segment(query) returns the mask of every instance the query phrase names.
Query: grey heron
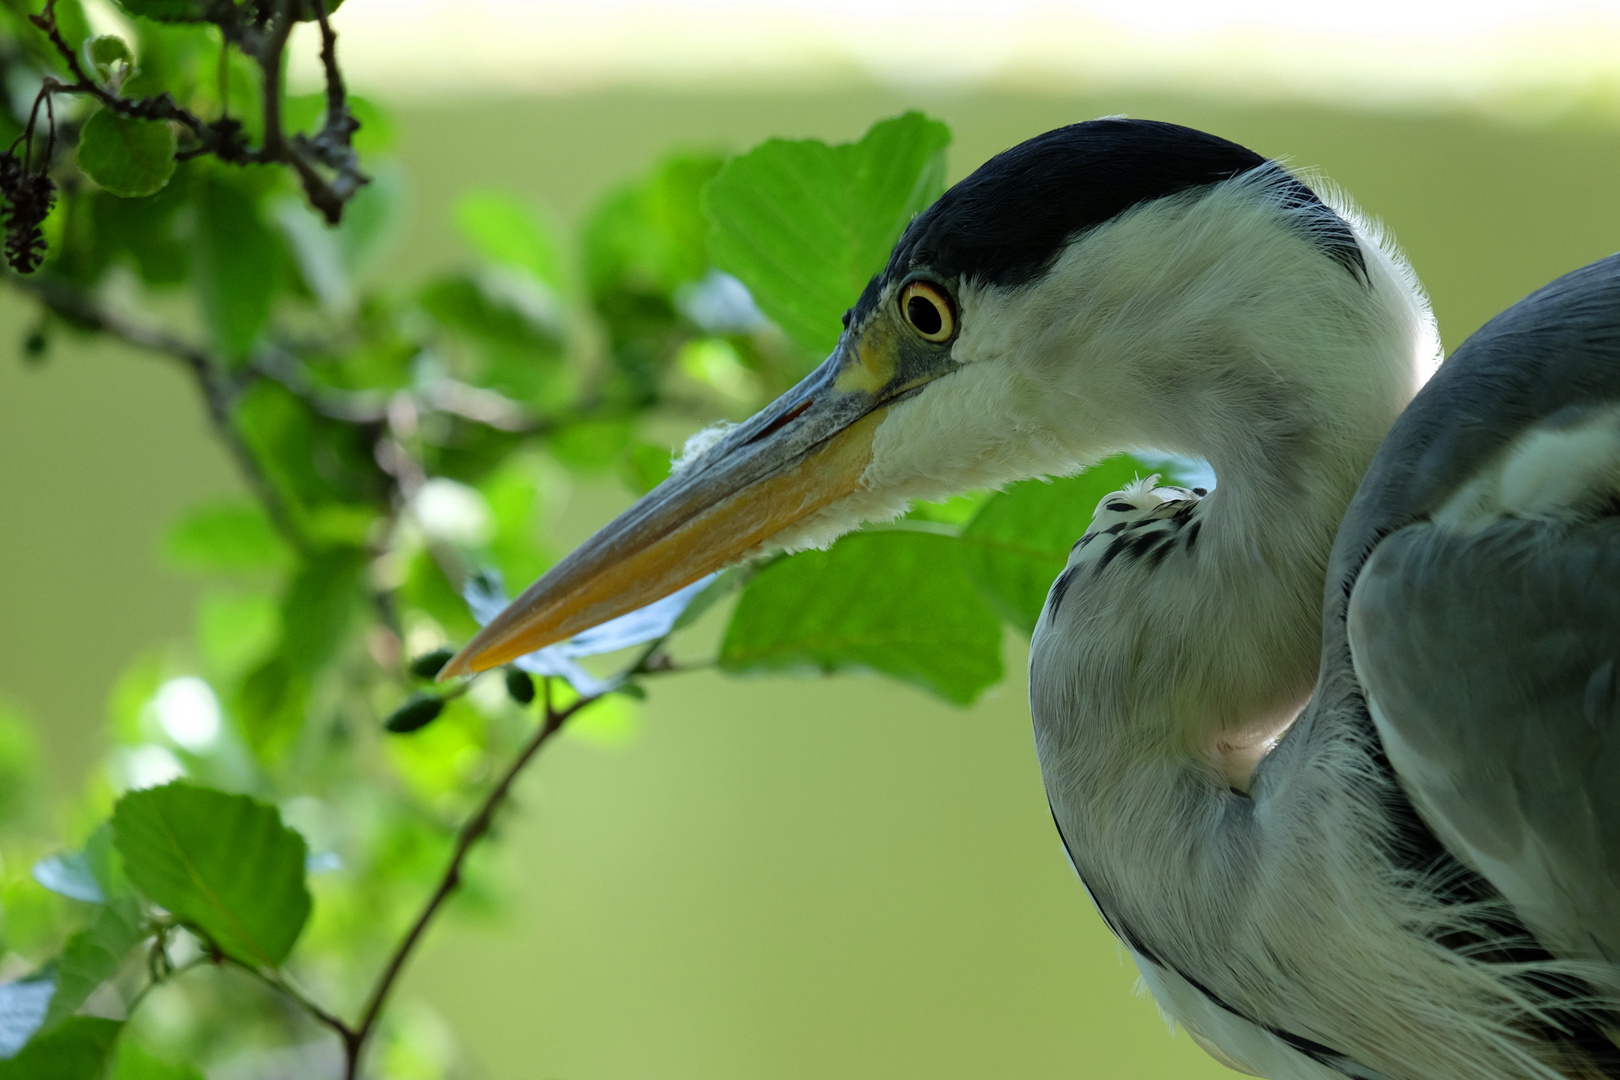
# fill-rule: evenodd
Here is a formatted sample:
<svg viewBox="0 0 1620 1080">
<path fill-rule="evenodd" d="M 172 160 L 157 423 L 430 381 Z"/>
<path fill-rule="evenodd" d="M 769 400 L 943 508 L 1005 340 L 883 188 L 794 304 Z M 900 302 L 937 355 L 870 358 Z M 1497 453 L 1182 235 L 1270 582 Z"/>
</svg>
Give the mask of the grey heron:
<svg viewBox="0 0 1620 1080">
<path fill-rule="evenodd" d="M 1209 493 L 1139 484 L 1106 499 L 1051 590 L 1031 644 L 1030 693 L 1036 745 L 1053 817 L 1076 871 L 1163 1009 L 1223 1063 L 1276 1080 L 1542 1080 L 1620 1076 L 1620 679 L 1620 257 L 1568 274 L 1495 318 L 1442 365 L 1432 319 L 1414 275 L 1379 231 L 1284 168 L 1234 143 L 1172 124 L 1107 118 L 1049 132 L 995 156 L 915 219 L 847 316 L 837 348 L 813 374 L 747 422 L 694 441 L 673 474 L 532 586 L 452 660 L 447 675 L 487 668 L 596 624 L 761 550 L 811 548 L 925 498 L 1075 470 L 1121 449 L 1168 451 L 1207 459 L 1220 481 Z"/>
</svg>

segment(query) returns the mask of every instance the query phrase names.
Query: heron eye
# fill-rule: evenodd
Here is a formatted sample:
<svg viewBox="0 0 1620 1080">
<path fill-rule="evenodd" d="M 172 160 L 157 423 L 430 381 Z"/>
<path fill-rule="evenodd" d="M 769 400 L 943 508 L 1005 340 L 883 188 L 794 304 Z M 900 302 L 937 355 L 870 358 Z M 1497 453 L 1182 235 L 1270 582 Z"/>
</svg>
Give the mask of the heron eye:
<svg viewBox="0 0 1620 1080">
<path fill-rule="evenodd" d="M 908 324 L 924 339 L 933 342 L 944 342 L 954 334 L 955 320 L 950 301 L 940 289 L 926 282 L 915 282 L 905 287 L 900 298 L 901 309 Z"/>
</svg>

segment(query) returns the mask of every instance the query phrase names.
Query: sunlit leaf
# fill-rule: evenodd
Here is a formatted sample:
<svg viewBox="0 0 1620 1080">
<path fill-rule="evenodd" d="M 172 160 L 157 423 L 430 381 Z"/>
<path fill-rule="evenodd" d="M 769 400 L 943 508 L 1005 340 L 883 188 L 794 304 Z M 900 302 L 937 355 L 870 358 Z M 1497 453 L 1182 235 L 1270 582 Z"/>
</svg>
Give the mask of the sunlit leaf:
<svg viewBox="0 0 1620 1080">
<path fill-rule="evenodd" d="M 189 1065 L 173 1063 L 158 1057 L 139 1045 L 126 1038 L 120 1042 L 110 1080 L 203 1080 L 202 1073 Z"/>
<path fill-rule="evenodd" d="M 1053 580 L 1062 572 L 1074 543 L 1082 536 L 1103 496 L 1150 472 L 1139 461 L 1122 456 L 1104 461 L 1078 475 L 1053 481 L 1031 480 L 1015 484 L 987 500 L 962 532 L 963 564 L 980 593 L 1000 617 L 1027 633 L 1033 630 Z"/>
<path fill-rule="evenodd" d="M 0 1058 L 13 1058 L 44 1023 L 55 988 L 54 980 L 46 978 L 29 978 L 0 984 Z"/>
<path fill-rule="evenodd" d="M 232 499 L 213 501 L 187 511 L 170 529 L 164 541 L 164 554 L 171 563 L 187 569 L 219 573 L 270 571 L 287 568 L 291 560 L 291 551 L 271 524 L 261 505 L 256 502 Z"/>
<path fill-rule="evenodd" d="M 122 1026 L 122 1022 L 96 1017 L 81 1016 L 71 1018 L 41 1034 L 14 1057 L 0 1062 L 0 1080 L 102 1080 Z"/>
<path fill-rule="evenodd" d="M 586 277 L 594 293 L 623 288 L 654 292 L 669 297 L 680 284 L 699 281 L 710 261 L 704 244 L 708 228 L 703 212 L 700 192 L 721 167 L 721 159 L 711 155 L 674 155 L 659 162 L 642 180 L 609 196 L 595 211 L 585 227 L 583 240 Z"/>
<path fill-rule="evenodd" d="M 951 497 L 935 502 L 915 503 L 905 516 L 907 520 L 932 522 L 946 525 L 961 526 L 971 520 L 993 493 L 987 491 L 975 491 Z"/>
<path fill-rule="evenodd" d="M 176 141 L 172 127 L 166 122 L 126 118 L 104 108 L 93 114 L 83 127 L 77 149 L 79 167 L 105 190 L 119 196 L 134 197 L 151 195 L 161 189 L 174 173 Z"/>
<path fill-rule="evenodd" d="M 523 270 L 555 289 L 563 288 L 561 261 L 554 229 L 533 207 L 510 195 L 492 191 L 479 191 L 463 194 L 454 207 L 454 219 L 461 234 L 481 256 L 495 263 Z"/>
<path fill-rule="evenodd" d="M 630 488 L 639 495 L 650 491 L 670 475 L 673 456 L 669 448 L 648 443 L 635 443 L 625 450 L 621 457 L 621 474 Z"/>
<path fill-rule="evenodd" d="M 565 425 L 551 435 L 550 448 L 557 459 L 567 465 L 580 470 L 596 470 L 610 465 L 628 448 L 635 426 L 627 420 L 581 421 Z"/>
<path fill-rule="evenodd" d="M 148 897 L 211 938 L 227 954 L 252 964 L 277 965 L 288 955 L 310 912 L 311 900 L 305 881 L 306 843 L 298 833 L 284 825 L 276 808 L 244 795 L 235 795 L 176 781 L 165 786 L 128 793 L 117 802 L 113 819 L 114 837 L 130 880 Z"/>
<path fill-rule="evenodd" d="M 830 351 L 839 336 L 842 313 L 854 303 L 871 277 L 883 268 L 893 244 L 912 217 L 933 202 L 943 190 L 944 152 L 951 136 L 946 126 L 914 112 L 875 124 L 858 143 L 830 145 L 814 140 L 769 140 L 748 153 L 729 160 L 705 190 L 702 203 L 712 225 L 708 246 L 716 265 L 744 281 L 760 308 L 800 345 L 820 355 Z"/>
<path fill-rule="evenodd" d="M 213 590 L 205 593 L 198 601 L 195 620 L 195 640 L 211 671 L 222 678 L 233 679 L 255 662 L 262 660 L 276 641 L 280 625 L 278 604 L 269 593 Z"/>
<path fill-rule="evenodd" d="M 961 542 L 951 536 L 894 530 L 851 534 L 826 551 L 805 552 L 776 561 L 760 570 L 739 598 L 721 648 L 720 667 L 729 671 L 808 669 L 826 672 L 865 668 L 916 684 L 958 704 L 966 704 L 1001 677 L 1000 628 L 995 616 L 984 606 L 961 564 Z"/>
<path fill-rule="evenodd" d="M 68 938 L 55 964 L 56 990 L 45 1019 L 46 1026 L 58 1023 L 70 1017 L 96 988 L 114 975 L 127 955 L 143 938 L 140 909 L 131 899 L 125 898 L 96 908 L 87 927 Z"/>
<path fill-rule="evenodd" d="M 123 860 L 114 843 L 111 821 L 104 821 L 93 830 L 85 843 L 83 850 L 84 859 L 105 897 L 115 900 L 133 895 L 123 864 Z"/>
<path fill-rule="evenodd" d="M 41 886 L 62 896 L 89 903 L 104 903 L 106 898 L 83 853 L 70 851 L 53 854 L 36 861 L 31 870 L 32 877 Z"/>
<path fill-rule="evenodd" d="M 127 42 L 115 35 L 99 35 L 86 40 L 81 50 L 83 57 L 102 80 L 106 81 L 133 63 L 133 54 Z"/>
</svg>

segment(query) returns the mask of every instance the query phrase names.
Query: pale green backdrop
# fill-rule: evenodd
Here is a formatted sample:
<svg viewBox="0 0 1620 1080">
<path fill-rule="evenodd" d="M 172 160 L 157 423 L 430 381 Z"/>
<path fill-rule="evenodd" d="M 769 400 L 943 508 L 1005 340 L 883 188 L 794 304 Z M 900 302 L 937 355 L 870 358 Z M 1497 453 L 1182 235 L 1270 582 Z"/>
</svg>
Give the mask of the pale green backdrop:
<svg viewBox="0 0 1620 1080">
<path fill-rule="evenodd" d="M 977 1080 L 981 1078 L 1164 1080 L 1230 1075 L 1166 1030 L 1064 862 L 1040 790 L 1023 705 L 1022 646 L 1008 641 L 1009 681 L 966 712 L 874 679 L 730 681 L 702 673 L 656 683 L 634 740 L 616 749 L 576 740 L 549 751 L 523 787 L 496 861 L 514 896 L 503 918 L 464 916 L 440 928 L 408 979 L 407 993 L 430 1001 L 448 1018 L 480 1072 L 494 1080 Z M 771 134 L 845 139 L 906 106 L 923 107 L 955 127 L 954 176 L 1018 139 L 1067 121 L 1120 112 L 1199 125 L 1331 176 L 1399 237 L 1431 291 L 1449 347 L 1506 304 L 1555 275 L 1620 247 L 1620 134 L 1605 113 L 1574 109 L 1502 119 L 1405 113 L 1357 114 L 1301 105 L 1198 101 L 1123 90 L 1078 98 L 848 89 L 790 94 L 626 91 L 557 98 L 410 106 L 397 112 L 414 222 L 391 262 L 402 282 L 459 257 L 445 208 L 461 189 L 493 186 L 544 199 L 572 223 L 596 195 L 673 145 L 740 148 Z M 192 501 L 236 486 L 184 380 L 160 360 L 108 348 L 60 347 L 37 368 L 19 358 L 26 310 L 8 295 L 0 300 L 0 689 L 45 733 L 56 788 L 69 791 L 97 761 L 105 693 L 122 664 L 154 644 L 186 633 L 196 583 L 164 571 L 155 553 L 165 521 Z M 562 540 L 578 540 L 628 498 L 607 484 L 578 492 L 554 530 Z"/>
</svg>

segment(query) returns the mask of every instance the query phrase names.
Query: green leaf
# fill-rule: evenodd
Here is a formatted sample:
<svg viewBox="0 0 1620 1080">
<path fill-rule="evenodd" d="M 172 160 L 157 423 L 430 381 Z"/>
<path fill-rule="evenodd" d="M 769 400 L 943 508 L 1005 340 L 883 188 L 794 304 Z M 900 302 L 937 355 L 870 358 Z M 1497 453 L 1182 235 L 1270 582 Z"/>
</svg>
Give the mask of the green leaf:
<svg viewBox="0 0 1620 1080">
<path fill-rule="evenodd" d="M 208 7 L 208 0 L 117 0 L 118 4 L 128 13 L 162 22 L 199 22 L 205 20 Z"/>
<path fill-rule="evenodd" d="M 678 285 L 701 278 L 710 261 L 705 247 L 708 227 L 702 206 L 702 191 L 721 168 L 721 158 L 709 155 L 676 155 L 663 159 L 638 183 L 611 193 L 593 212 L 583 231 L 583 257 L 587 281 L 596 295 L 623 288 L 671 295 Z"/>
<path fill-rule="evenodd" d="M 276 966 L 288 955 L 310 913 L 311 899 L 305 883 L 306 843 L 298 833 L 282 824 L 278 809 L 244 795 L 234 795 L 177 781 L 161 787 L 128 793 L 116 803 L 113 818 L 114 839 L 130 881 L 150 899 L 208 936 L 228 955 L 251 964 Z"/>
<path fill-rule="evenodd" d="M 134 56 L 127 43 L 121 38 L 114 35 L 99 35 L 86 41 L 81 50 L 83 57 L 101 80 L 106 81 L 127 73 L 127 69 L 133 65 Z"/>
<path fill-rule="evenodd" d="M 950 140 L 949 128 L 914 111 L 874 125 L 857 144 L 830 145 L 817 141 L 770 140 L 746 154 L 730 159 L 704 191 L 703 204 L 711 225 L 708 247 L 716 265 L 744 281 L 760 308 L 794 341 L 819 355 L 830 351 L 839 336 L 842 313 L 854 303 L 872 276 L 884 267 L 892 246 L 911 218 L 931 204 L 943 190 L 944 152 Z"/>
<path fill-rule="evenodd" d="M 123 861 L 114 844 L 111 821 L 103 821 L 88 837 L 83 849 L 83 858 L 104 896 L 116 899 L 134 896 L 123 866 Z"/>
<path fill-rule="evenodd" d="M 96 908 L 88 926 L 68 938 L 55 965 L 56 990 L 51 1000 L 44 1024 L 47 1028 L 69 1018 L 96 988 L 115 974 L 127 955 L 144 938 L 140 908 L 130 898 L 124 898 Z"/>
<path fill-rule="evenodd" d="M 191 185 L 182 182 L 172 181 L 154 196 L 137 199 L 120 197 L 104 191 L 85 191 L 95 245 L 110 259 L 122 257 L 130 261 L 145 283 L 155 285 L 175 285 L 184 281 L 188 270 L 188 250 L 178 233 L 181 207 L 189 205 Z"/>
<path fill-rule="evenodd" d="M 127 1040 L 120 1044 L 115 1065 L 110 1080 L 204 1080 L 201 1072 L 189 1065 L 171 1063 L 152 1054 L 143 1047 Z"/>
<path fill-rule="evenodd" d="M 564 285 L 556 232 L 533 207 L 505 193 L 481 191 L 464 194 L 454 206 L 454 219 L 461 234 L 479 255 L 492 262 L 525 271 L 554 289 L 561 290 Z"/>
<path fill-rule="evenodd" d="M 54 9 L 57 24 L 64 39 L 70 48 L 77 50 L 92 36 L 88 19 L 79 0 L 58 0 Z"/>
<path fill-rule="evenodd" d="M 621 475 L 629 487 L 638 495 L 647 493 L 669 476 L 672 470 L 672 452 L 665 446 L 637 442 L 627 448 L 620 458 Z"/>
<path fill-rule="evenodd" d="M 299 524 L 311 539 L 362 543 L 377 512 L 373 505 L 385 478 L 378 466 L 371 434 L 361 425 L 345 423 L 319 415 L 308 402 L 273 380 L 258 380 L 240 396 L 233 415 L 242 434 L 260 460 L 271 481 L 299 514 Z"/>
<path fill-rule="evenodd" d="M 338 654 L 361 596 L 359 585 L 367 561 L 364 551 L 342 547 L 321 552 L 311 557 L 291 580 L 282 598 L 280 613 L 281 635 L 275 652 L 245 679 L 236 704 L 249 744 L 262 753 L 277 751 L 289 743 L 304 726 L 306 698 L 319 672 Z"/>
<path fill-rule="evenodd" d="M 693 624 L 720 600 L 747 583 L 753 577 L 754 569 L 746 565 L 732 567 L 724 570 L 690 600 L 672 625 L 670 633 L 675 633 Z"/>
<path fill-rule="evenodd" d="M 267 325 L 280 269 L 280 252 L 276 238 L 262 220 L 257 200 L 240 186 L 215 175 L 206 175 L 197 182 L 194 199 L 195 227 L 193 250 L 193 275 L 206 322 L 216 346 L 232 361 L 242 361 L 259 339 Z"/>
<path fill-rule="evenodd" d="M 963 563 L 978 592 L 1000 617 L 1026 633 L 1033 631 L 1053 581 L 1064 569 L 1072 546 L 1086 530 L 1102 497 L 1153 471 L 1134 459 L 1121 455 L 1097 464 L 1079 475 L 1050 481 L 1037 479 L 1020 482 L 989 498 L 963 531 Z"/>
<path fill-rule="evenodd" d="M 102 1080 L 122 1026 L 122 1022 L 96 1017 L 73 1017 L 36 1037 L 16 1056 L 0 1062 L 0 1080 Z"/>
<path fill-rule="evenodd" d="M 465 381 L 492 388 L 518 400 L 562 403 L 571 392 L 574 378 L 564 363 L 562 312 L 553 295 L 535 280 L 508 270 L 487 268 L 476 276 L 450 275 L 429 283 L 418 296 L 422 307 L 444 328 L 470 347 L 475 363 L 456 363 L 458 353 L 449 354 L 453 374 Z"/>
<path fill-rule="evenodd" d="M 101 109 L 92 115 L 81 130 L 77 159 L 81 169 L 107 191 L 123 197 L 139 197 L 151 195 L 165 186 L 175 171 L 176 140 L 172 127 L 165 121 L 138 120 L 120 116 L 107 109 Z"/>
<path fill-rule="evenodd" d="M 210 590 L 199 599 L 196 610 L 194 639 L 210 670 L 225 681 L 233 681 L 253 664 L 262 661 L 277 640 L 280 626 L 278 604 L 270 593 Z"/>
<path fill-rule="evenodd" d="M 848 535 L 826 552 L 803 552 L 762 568 L 739 598 L 720 651 L 720 668 L 735 672 L 809 667 L 829 672 L 851 668 L 871 669 L 920 686 L 958 704 L 966 704 L 1001 678 L 1000 627 L 994 615 L 983 605 L 962 567 L 957 538 L 929 533 L 892 530 Z"/>
<path fill-rule="evenodd" d="M 171 563 L 186 569 L 218 573 L 284 570 L 291 562 L 291 552 L 257 502 L 231 499 L 213 501 L 188 511 L 170 529 L 164 543 L 164 554 Z"/>
</svg>

